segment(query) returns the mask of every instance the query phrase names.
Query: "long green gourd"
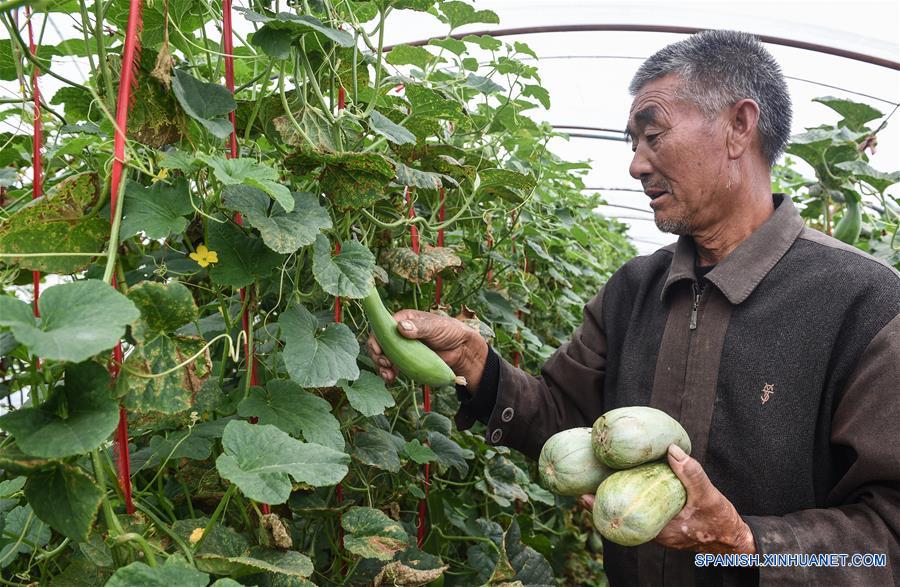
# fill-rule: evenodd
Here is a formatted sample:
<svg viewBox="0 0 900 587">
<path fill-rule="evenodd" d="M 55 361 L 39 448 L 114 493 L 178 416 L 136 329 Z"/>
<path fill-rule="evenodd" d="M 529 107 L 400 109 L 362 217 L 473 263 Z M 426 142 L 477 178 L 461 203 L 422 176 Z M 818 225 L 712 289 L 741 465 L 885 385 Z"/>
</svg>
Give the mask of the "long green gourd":
<svg viewBox="0 0 900 587">
<path fill-rule="evenodd" d="M 384 305 L 375 287 L 373 287 L 367 296 L 360 300 L 376 338 L 384 353 L 401 371 L 418 383 L 433 386 L 450 385 L 455 383 L 465 385 L 465 379 L 455 375 L 448 365 L 433 351 L 418 340 L 408 339 L 397 332 L 397 322 Z"/>
</svg>

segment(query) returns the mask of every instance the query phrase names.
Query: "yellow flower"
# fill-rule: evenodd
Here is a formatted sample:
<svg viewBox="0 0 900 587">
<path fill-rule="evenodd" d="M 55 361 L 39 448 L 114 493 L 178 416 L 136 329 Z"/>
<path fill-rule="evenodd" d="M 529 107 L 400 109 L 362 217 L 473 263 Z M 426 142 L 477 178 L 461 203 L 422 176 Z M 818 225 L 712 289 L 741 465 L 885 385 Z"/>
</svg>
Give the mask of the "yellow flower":
<svg viewBox="0 0 900 587">
<path fill-rule="evenodd" d="M 197 544 L 203 536 L 204 532 L 203 528 L 197 527 L 199 528 L 194 529 L 189 537 L 189 541 L 191 545 Z"/>
<path fill-rule="evenodd" d="M 209 250 L 202 244 L 197 247 L 196 252 L 190 254 L 189 257 L 198 263 L 202 267 L 206 267 L 210 264 L 214 264 L 218 262 L 217 252 Z"/>
</svg>

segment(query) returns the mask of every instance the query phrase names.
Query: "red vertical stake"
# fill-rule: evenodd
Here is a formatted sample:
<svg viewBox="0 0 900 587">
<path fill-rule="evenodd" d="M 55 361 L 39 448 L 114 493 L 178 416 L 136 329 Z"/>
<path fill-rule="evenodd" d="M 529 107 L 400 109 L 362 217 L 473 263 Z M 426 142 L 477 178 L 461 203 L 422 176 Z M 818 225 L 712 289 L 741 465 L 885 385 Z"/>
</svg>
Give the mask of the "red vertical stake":
<svg viewBox="0 0 900 587">
<path fill-rule="evenodd" d="M 43 137 L 38 79 L 40 72 L 38 67 L 34 65 L 31 76 L 33 107 L 33 183 L 32 198 L 36 199 L 42 196 L 43 172 L 41 150 L 43 143 Z M 33 271 L 33 312 L 36 317 L 40 315 L 38 304 L 40 293 L 40 271 Z M 29 50 L 32 56 L 36 55 L 30 7 L 26 5 L 25 10 L 29 42 Z M 36 364 L 40 368 L 40 359 L 36 359 Z M 24 95 L 24 85 L 22 89 Z"/>
<path fill-rule="evenodd" d="M 342 323 L 342 301 L 340 297 L 335 297 L 334 318 L 336 323 Z M 346 104 L 346 95 L 343 87 L 339 87 L 338 92 L 338 111 L 344 110 Z M 345 538 L 342 523 L 342 515 L 339 515 L 338 532 L 340 549 L 344 550 L 344 542 Z M 344 499 L 342 483 L 338 483 L 336 490 L 336 498 L 339 505 L 343 504 Z M 335 253 L 339 254 L 341 250 L 340 242 L 335 242 Z M 341 572 L 344 576 L 347 570 L 345 562 L 342 562 Z"/>
<path fill-rule="evenodd" d="M 142 27 L 142 8 L 140 0 L 130 0 L 128 19 L 122 58 L 123 65 L 119 85 L 116 106 L 116 125 L 114 137 L 114 158 L 111 172 L 110 191 L 110 212 L 112 221 L 118 206 L 119 191 L 124 172 L 126 134 L 132 91 L 135 81 L 135 65 L 140 49 L 140 31 Z M 124 495 L 127 514 L 134 514 L 135 508 L 132 499 L 132 491 L 130 475 L 130 457 L 128 443 L 128 433 L 127 414 L 125 408 L 120 408 L 120 414 L 116 437 L 117 460 L 119 481 Z M 120 342 L 113 350 L 113 362 L 109 369 L 113 380 L 118 376 L 119 366 L 124 358 Z M 113 287 L 117 287 L 117 279 L 113 274 L 112 283 Z"/>
</svg>

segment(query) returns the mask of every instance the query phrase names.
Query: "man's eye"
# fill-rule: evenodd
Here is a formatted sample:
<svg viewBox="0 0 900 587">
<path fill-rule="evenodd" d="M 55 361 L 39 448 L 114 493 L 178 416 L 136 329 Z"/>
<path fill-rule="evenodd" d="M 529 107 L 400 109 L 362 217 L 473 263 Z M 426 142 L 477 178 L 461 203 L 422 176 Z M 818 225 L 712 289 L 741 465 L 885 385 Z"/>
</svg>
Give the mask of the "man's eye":
<svg viewBox="0 0 900 587">
<path fill-rule="evenodd" d="M 659 137 L 661 133 L 655 133 L 651 134 L 645 135 L 648 142 L 652 144 L 656 142 L 657 138 Z"/>
</svg>

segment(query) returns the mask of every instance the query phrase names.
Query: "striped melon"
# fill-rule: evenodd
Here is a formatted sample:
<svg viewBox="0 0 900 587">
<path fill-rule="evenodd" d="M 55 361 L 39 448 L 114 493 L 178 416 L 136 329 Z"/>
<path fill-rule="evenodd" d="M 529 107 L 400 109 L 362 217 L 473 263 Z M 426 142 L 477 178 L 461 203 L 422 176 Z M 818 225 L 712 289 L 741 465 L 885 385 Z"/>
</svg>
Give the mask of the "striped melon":
<svg viewBox="0 0 900 587">
<path fill-rule="evenodd" d="M 600 483 L 612 472 L 595 458 L 591 444 L 591 428 L 581 427 L 562 431 L 550 437 L 543 446 L 539 459 L 539 469 L 540 475 L 546 486 L 553 492 L 559 495 L 572 496 L 595 492 Z"/>
</svg>

